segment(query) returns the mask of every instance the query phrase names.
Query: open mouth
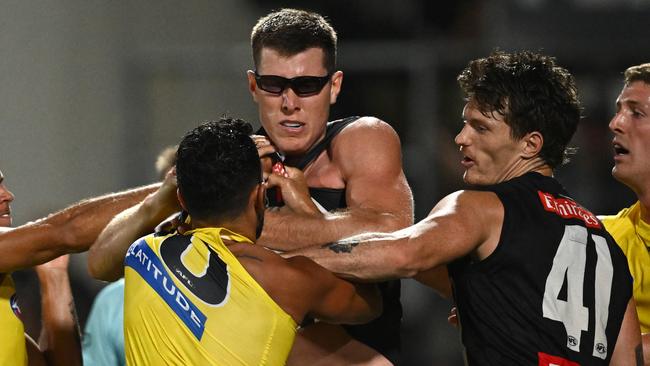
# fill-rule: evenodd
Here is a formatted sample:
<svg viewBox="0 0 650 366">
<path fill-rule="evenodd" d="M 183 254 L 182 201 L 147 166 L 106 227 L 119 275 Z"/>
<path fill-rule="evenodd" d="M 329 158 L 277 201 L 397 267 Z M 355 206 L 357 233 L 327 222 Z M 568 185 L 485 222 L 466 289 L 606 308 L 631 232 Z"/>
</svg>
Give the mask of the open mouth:
<svg viewBox="0 0 650 366">
<path fill-rule="evenodd" d="M 468 167 L 474 164 L 474 160 L 466 156 L 465 155 L 461 161 L 461 164 L 466 167 Z"/>
<path fill-rule="evenodd" d="M 4 212 L 0 212 L 0 221 L 4 222 L 3 223 L 3 225 L 11 225 L 11 220 L 12 220 L 10 211 L 2 211 Z"/>
<path fill-rule="evenodd" d="M 614 152 L 616 156 L 626 155 L 629 154 L 629 150 L 628 150 L 624 147 L 621 145 L 617 143 L 614 143 L 613 146 Z"/>
</svg>

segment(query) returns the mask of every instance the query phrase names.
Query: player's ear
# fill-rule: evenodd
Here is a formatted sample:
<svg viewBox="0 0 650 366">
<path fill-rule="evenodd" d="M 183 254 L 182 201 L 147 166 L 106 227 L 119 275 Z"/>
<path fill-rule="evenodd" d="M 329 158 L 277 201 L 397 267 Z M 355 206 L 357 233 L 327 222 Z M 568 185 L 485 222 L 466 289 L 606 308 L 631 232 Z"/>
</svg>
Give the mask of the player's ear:
<svg viewBox="0 0 650 366">
<path fill-rule="evenodd" d="M 187 212 L 187 208 L 185 203 L 184 198 L 179 188 L 177 188 L 177 197 L 179 202 L 182 209 L 182 210 Z"/>
<path fill-rule="evenodd" d="M 343 81 L 343 72 L 341 71 L 337 71 L 332 75 L 331 79 L 330 98 L 330 104 L 335 104 L 341 89 Z"/>
<path fill-rule="evenodd" d="M 248 88 L 251 95 L 254 101 L 257 102 L 257 98 L 256 94 L 257 86 L 254 71 L 248 69 L 247 74 Z"/>
<path fill-rule="evenodd" d="M 544 143 L 543 137 L 541 133 L 537 131 L 532 132 L 528 133 L 522 138 L 522 154 L 524 158 L 529 159 L 539 156 Z"/>
<path fill-rule="evenodd" d="M 249 203 L 255 207 L 256 212 L 263 212 L 267 206 L 265 201 L 266 197 L 266 183 L 258 183 L 255 187 L 251 192 L 249 199 Z"/>
</svg>

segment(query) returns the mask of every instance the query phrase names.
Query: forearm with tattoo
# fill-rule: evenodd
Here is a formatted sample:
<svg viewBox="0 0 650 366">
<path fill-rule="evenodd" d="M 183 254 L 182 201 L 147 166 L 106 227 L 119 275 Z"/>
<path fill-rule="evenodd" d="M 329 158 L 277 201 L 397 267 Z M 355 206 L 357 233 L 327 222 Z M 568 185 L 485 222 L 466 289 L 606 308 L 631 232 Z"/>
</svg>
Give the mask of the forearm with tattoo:
<svg viewBox="0 0 650 366">
<path fill-rule="evenodd" d="M 330 250 L 337 254 L 342 253 L 351 253 L 354 248 L 361 242 L 357 240 L 342 240 L 335 242 L 326 244 L 321 247 Z"/>
</svg>

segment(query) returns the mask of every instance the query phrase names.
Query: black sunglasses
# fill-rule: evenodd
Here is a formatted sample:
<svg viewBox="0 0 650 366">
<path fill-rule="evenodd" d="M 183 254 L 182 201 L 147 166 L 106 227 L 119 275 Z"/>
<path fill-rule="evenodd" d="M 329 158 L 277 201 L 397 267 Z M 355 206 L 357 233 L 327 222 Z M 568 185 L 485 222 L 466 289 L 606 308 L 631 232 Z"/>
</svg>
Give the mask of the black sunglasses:
<svg viewBox="0 0 650 366">
<path fill-rule="evenodd" d="M 263 90 L 272 94 L 279 95 L 289 86 L 297 96 L 304 97 L 318 94 L 329 81 L 332 75 L 331 73 L 321 77 L 315 76 L 301 76 L 288 79 L 288 78 L 275 75 L 259 75 L 255 70 L 255 79 L 258 87 Z"/>
</svg>

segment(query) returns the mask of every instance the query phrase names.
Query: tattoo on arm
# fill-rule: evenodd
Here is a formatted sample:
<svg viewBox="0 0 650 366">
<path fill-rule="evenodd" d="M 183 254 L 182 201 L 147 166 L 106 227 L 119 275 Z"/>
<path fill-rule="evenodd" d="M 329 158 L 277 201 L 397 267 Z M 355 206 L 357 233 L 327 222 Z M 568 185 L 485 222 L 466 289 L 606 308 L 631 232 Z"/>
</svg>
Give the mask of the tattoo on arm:
<svg viewBox="0 0 650 366">
<path fill-rule="evenodd" d="M 635 349 L 636 366 L 643 366 L 644 364 L 644 360 L 642 343 L 639 343 Z"/>
<path fill-rule="evenodd" d="M 355 246 L 356 247 L 360 242 L 358 241 L 340 241 L 336 242 L 330 243 L 323 245 L 323 248 L 327 248 L 332 251 L 336 253 L 351 253 Z"/>
</svg>

